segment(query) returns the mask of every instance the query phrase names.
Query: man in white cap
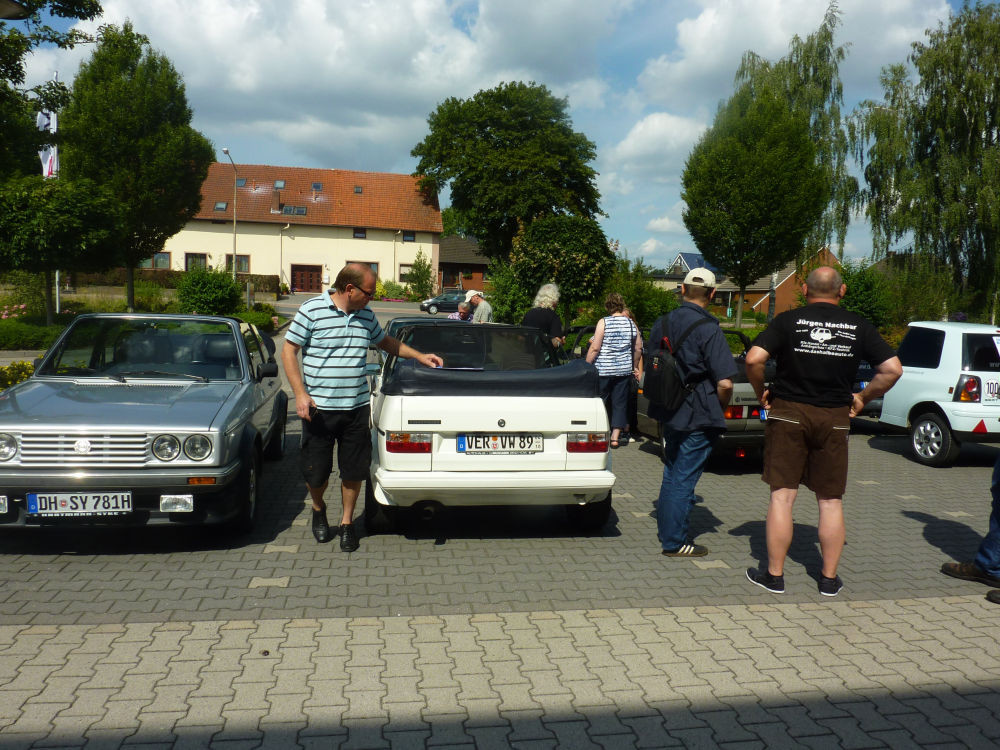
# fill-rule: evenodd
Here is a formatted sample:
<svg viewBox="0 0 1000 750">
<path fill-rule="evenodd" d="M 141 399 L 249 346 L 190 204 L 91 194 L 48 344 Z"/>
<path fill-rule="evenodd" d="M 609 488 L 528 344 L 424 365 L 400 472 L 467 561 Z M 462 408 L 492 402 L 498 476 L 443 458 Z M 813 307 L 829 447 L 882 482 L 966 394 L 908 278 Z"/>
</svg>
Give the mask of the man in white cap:
<svg viewBox="0 0 1000 750">
<path fill-rule="evenodd" d="M 668 348 L 679 363 L 685 380 L 692 388 L 685 400 L 676 410 L 669 411 L 661 404 L 650 404 L 649 415 L 660 421 L 664 437 L 664 472 L 657 503 L 658 534 L 663 555 L 669 557 L 699 557 L 707 554 L 707 547 L 690 542 L 688 517 L 695 497 L 694 491 L 715 442 L 725 430 L 724 408 L 730 400 L 733 390 L 732 378 L 738 373 L 734 360 L 717 320 L 707 309 L 716 287 L 715 275 L 707 268 L 694 268 L 686 275 L 681 285 L 682 301 L 681 306 L 654 322 L 648 342 L 649 352 Z"/>
<path fill-rule="evenodd" d="M 489 323 L 493 322 L 492 306 L 484 299 L 482 292 L 477 290 L 469 290 L 466 294 L 465 300 L 474 307 L 474 312 L 471 323 Z"/>
</svg>

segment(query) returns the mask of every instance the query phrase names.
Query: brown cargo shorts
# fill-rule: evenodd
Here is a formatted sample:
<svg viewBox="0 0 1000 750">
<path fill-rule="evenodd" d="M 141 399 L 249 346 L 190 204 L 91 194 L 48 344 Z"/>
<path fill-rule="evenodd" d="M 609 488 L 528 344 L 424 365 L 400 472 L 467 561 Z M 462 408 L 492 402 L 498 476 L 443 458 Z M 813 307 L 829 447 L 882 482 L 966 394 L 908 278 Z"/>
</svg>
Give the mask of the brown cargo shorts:
<svg viewBox="0 0 1000 750">
<path fill-rule="evenodd" d="M 773 490 L 781 488 L 796 489 L 803 484 L 822 498 L 841 498 L 846 490 L 848 463 L 848 440 L 850 429 L 849 406 L 827 408 L 779 399 L 774 399 L 766 421 L 763 479 Z"/>
</svg>

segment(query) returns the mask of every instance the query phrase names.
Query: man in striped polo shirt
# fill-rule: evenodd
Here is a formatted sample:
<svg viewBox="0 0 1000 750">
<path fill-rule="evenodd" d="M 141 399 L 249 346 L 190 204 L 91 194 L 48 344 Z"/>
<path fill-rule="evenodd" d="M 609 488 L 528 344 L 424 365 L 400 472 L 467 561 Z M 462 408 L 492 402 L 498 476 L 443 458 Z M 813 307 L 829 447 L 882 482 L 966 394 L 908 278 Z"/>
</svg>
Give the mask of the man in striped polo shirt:
<svg viewBox="0 0 1000 750">
<path fill-rule="evenodd" d="M 377 278 L 368 265 L 351 263 L 340 271 L 331 290 L 307 301 L 300 307 L 286 333 L 282 356 L 284 369 L 295 396 L 296 413 L 303 421 L 303 436 L 300 454 L 300 466 L 312 500 L 312 530 L 317 542 L 324 543 L 332 539 L 323 497 L 332 469 L 332 450 L 337 444 L 343 511 L 339 532 L 341 551 L 350 552 L 359 548 L 353 524 L 353 515 L 362 482 L 367 480 L 371 456 L 369 388 L 365 370 L 369 343 L 390 354 L 413 359 L 428 367 L 440 367 L 444 363 L 438 355 L 422 353 L 385 334 L 367 304 L 374 296 Z M 302 351 L 302 366 L 300 371 L 298 355 Z"/>
</svg>

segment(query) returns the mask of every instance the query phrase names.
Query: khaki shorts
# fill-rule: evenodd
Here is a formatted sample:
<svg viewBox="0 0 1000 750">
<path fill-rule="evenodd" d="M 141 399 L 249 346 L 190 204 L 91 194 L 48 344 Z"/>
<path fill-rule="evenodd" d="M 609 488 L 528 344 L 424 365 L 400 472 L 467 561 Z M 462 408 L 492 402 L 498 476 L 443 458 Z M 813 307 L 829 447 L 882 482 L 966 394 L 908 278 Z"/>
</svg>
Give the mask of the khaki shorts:
<svg viewBox="0 0 1000 750">
<path fill-rule="evenodd" d="M 763 481 L 769 484 L 772 490 L 781 488 L 796 489 L 803 484 L 822 498 L 841 498 L 846 490 L 848 463 L 848 440 L 850 428 L 849 406 L 826 408 L 774 398 L 766 421 Z"/>
</svg>

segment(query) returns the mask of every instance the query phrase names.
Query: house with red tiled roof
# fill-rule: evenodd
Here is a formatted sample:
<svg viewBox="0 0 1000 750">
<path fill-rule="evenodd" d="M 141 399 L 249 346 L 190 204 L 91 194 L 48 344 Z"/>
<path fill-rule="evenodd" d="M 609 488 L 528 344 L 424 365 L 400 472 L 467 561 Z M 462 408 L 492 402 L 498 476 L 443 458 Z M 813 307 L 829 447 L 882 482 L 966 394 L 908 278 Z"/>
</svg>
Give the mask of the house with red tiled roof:
<svg viewBox="0 0 1000 750">
<path fill-rule="evenodd" d="M 167 241 L 163 250 L 148 262 L 148 266 L 184 270 L 200 266 L 232 268 L 234 255 L 238 274 L 276 275 L 293 290 L 315 292 L 329 287 L 339 270 L 348 262 L 369 263 L 380 279 L 402 282 L 420 251 L 429 260 L 437 277 L 442 223 L 436 196 L 424 196 L 415 178 L 410 175 L 342 170 L 237 164 L 218 162 L 211 165 L 202 189 L 202 207 L 182 231 Z"/>
</svg>

